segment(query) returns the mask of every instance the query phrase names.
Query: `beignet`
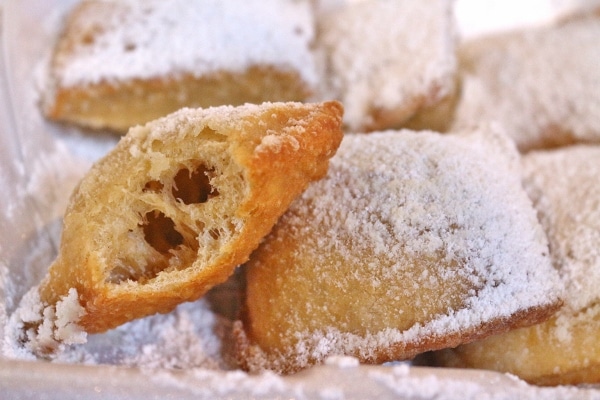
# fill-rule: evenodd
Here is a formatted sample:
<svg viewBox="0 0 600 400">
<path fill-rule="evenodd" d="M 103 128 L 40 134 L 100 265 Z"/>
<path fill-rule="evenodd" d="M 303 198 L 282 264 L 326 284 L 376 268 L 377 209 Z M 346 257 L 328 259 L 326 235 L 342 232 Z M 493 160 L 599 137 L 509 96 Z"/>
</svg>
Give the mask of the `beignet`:
<svg viewBox="0 0 600 400">
<path fill-rule="evenodd" d="M 51 60 L 49 86 L 43 102 L 44 111 L 49 118 L 96 128 L 107 128 L 125 133 L 129 127 L 161 117 L 184 107 L 203 107 L 272 101 L 304 101 L 315 92 L 318 81 L 314 57 L 310 48 L 314 34 L 313 16 L 309 0 L 172 0 L 167 2 L 159 0 L 85 0 L 75 6 L 68 16 L 64 29 L 55 47 Z"/>
<path fill-rule="evenodd" d="M 507 137 L 489 132 L 458 135 L 442 135 L 431 132 L 389 131 L 362 135 L 346 134 L 326 178 L 314 184 L 293 203 L 261 245 L 252 255 L 247 265 L 245 311 L 235 330 L 238 344 L 238 358 L 243 368 L 253 371 L 267 369 L 288 373 L 322 362 L 329 355 L 350 355 L 367 364 L 409 359 L 422 352 L 456 345 L 547 319 L 561 304 L 558 278 L 548 255 L 548 244 L 531 204 L 521 185 L 516 150 Z"/>
<path fill-rule="evenodd" d="M 459 47 L 460 70 L 462 77 L 462 97 L 457 107 L 453 127 L 458 130 L 484 123 L 496 122 L 502 125 L 521 151 L 562 146 L 577 143 L 600 143 L 600 41 L 600 17 L 591 15 L 571 19 L 563 23 L 496 34 L 467 41 Z"/>
<path fill-rule="evenodd" d="M 366 1 L 342 1 L 336 6 L 323 6 L 318 18 L 317 43 L 325 55 L 327 83 L 334 96 L 344 104 L 346 128 L 351 131 L 371 131 L 398 127 L 421 114 L 427 112 L 432 118 L 427 118 L 423 114 L 414 125 L 427 126 L 432 119 L 436 106 L 446 101 L 437 114 L 449 114 L 448 102 L 455 95 L 457 70 L 456 49 L 456 35 L 452 9 L 452 1 L 440 0 L 421 2 L 410 0 L 370 0 Z M 428 129 L 437 129 L 445 118 L 441 115 L 435 115 L 436 121 Z"/>
<path fill-rule="evenodd" d="M 528 153 L 523 159 L 525 187 L 533 201 L 541 222 L 549 238 L 552 259 L 566 288 L 563 307 L 553 318 L 544 323 L 492 337 L 437 354 L 438 363 L 446 366 L 491 369 L 514 374 L 531 383 L 546 385 L 571 385 L 600 382 L 600 283 L 600 254 L 598 250 L 600 242 L 600 147 L 581 145 L 553 151 Z"/>
<path fill-rule="evenodd" d="M 342 106 L 336 102 L 307 104 L 295 103 L 265 103 L 261 105 L 227 106 L 204 109 L 184 109 L 145 125 L 132 128 L 109 154 L 94 165 L 76 188 L 64 217 L 64 226 L 59 253 L 37 290 L 43 308 L 50 310 L 45 322 L 40 315 L 24 323 L 34 347 L 39 325 L 49 324 L 52 332 L 54 308 L 66 299 L 79 304 L 82 309 L 74 322 L 88 333 L 104 332 L 130 320 L 159 312 L 168 312 L 180 303 L 198 298 L 215 285 L 226 280 L 238 265 L 244 262 L 292 201 L 312 181 L 323 177 L 328 167 L 328 159 L 335 153 L 343 134 L 341 130 Z M 56 344 L 51 340 L 43 346 L 51 347 Z"/>
</svg>

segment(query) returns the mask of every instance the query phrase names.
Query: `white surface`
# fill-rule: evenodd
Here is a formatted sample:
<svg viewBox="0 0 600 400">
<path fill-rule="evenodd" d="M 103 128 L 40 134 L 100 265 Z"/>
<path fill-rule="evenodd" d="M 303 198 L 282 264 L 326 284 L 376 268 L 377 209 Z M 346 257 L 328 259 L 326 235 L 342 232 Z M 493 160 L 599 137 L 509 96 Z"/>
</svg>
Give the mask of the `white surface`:
<svg viewBox="0 0 600 400">
<path fill-rule="evenodd" d="M 455 0 L 455 15 L 463 37 L 467 37 L 516 28 L 546 23 L 559 15 L 586 8 L 600 7 L 600 0 Z"/>
<path fill-rule="evenodd" d="M 37 113 L 35 88 L 37 84 L 39 61 L 45 57 L 52 42 L 59 11 L 71 5 L 74 0 L 12 0 L 3 2 L 2 45 L 0 57 L 0 185 L 4 190 L 4 196 L 0 196 L 0 334 L 2 338 L 6 318 L 26 289 L 39 280 L 43 270 L 34 267 L 48 264 L 56 252 L 57 232 L 60 228 L 60 216 L 72 188 L 90 163 L 109 149 L 116 140 L 104 134 L 86 135 L 76 129 L 48 123 Z M 181 371 L 153 370 L 106 366 L 65 365 L 0 358 L 0 398 L 15 399 L 66 399 L 99 398 L 123 399 L 204 398 L 286 398 L 351 399 L 368 398 L 391 399 L 515 399 L 600 399 L 600 392 L 592 389 L 560 388 L 537 388 L 505 375 L 490 372 L 435 369 L 412 367 L 406 365 L 366 367 L 341 359 L 290 377 L 282 378 L 269 374 L 250 376 L 238 371 L 226 372 L 192 368 Z M 530 17 L 494 25 L 484 24 L 470 12 L 462 15 L 463 32 L 471 34 L 530 21 Z M 535 0 L 545 18 L 547 13 L 546 2 Z M 467 0 L 458 0 L 457 7 L 467 7 Z M 497 12 L 496 16 L 515 17 L 515 14 Z M 482 1 L 471 0 L 472 11 Z"/>
<path fill-rule="evenodd" d="M 283 378 L 270 374 L 250 376 L 240 372 L 218 372 L 202 370 L 166 371 L 144 371 L 106 366 L 90 367 L 63 365 L 40 364 L 35 366 L 25 362 L 12 362 L 8 364 L 0 360 L 0 393 L 8 399 L 41 399 L 59 399 L 63 400 L 101 398 L 118 400 L 133 399 L 232 399 L 312 399 L 333 400 L 352 399 L 459 400 L 479 399 L 492 400 L 540 400 L 572 400 L 600 399 L 600 393 L 592 389 L 558 388 L 541 388 L 530 386 L 509 376 L 483 371 L 446 370 L 423 368 L 410 368 L 404 365 L 389 367 L 367 366 L 349 366 L 344 361 L 334 365 L 319 366 L 293 376 Z"/>
</svg>

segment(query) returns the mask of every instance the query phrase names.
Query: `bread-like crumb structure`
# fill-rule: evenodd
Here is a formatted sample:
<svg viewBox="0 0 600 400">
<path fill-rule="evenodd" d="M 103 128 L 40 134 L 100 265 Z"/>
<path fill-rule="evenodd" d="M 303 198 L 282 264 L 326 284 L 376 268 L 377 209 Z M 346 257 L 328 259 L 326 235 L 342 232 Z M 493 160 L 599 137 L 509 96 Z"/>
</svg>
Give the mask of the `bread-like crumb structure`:
<svg viewBox="0 0 600 400">
<path fill-rule="evenodd" d="M 523 159 L 525 187 L 533 201 L 550 243 L 551 257 L 565 286 L 564 305 L 555 317 L 544 323 L 528 328 L 520 329 L 439 354 L 440 363 L 448 366 L 492 369 L 514 374 L 532 383 L 546 385 L 600 383 L 600 346 L 597 339 L 600 332 L 600 254 L 597 247 L 600 242 L 600 185 L 598 179 L 600 175 L 600 147 L 581 145 L 552 151 L 540 151 L 528 153 Z"/>
<path fill-rule="evenodd" d="M 329 159 L 335 152 L 341 140 L 342 106 L 336 102 L 310 104 L 292 103 L 268 103 L 235 107 L 227 106 L 205 109 L 184 109 L 161 119 L 131 129 L 108 155 L 95 164 L 78 186 L 65 213 L 64 227 L 59 254 L 39 288 L 41 308 L 53 307 L 75 288 L 78 301 L 84 311 L 75 322 L 86 332 L 101 332 L 133 319 L 159 312 L 168 312 L 181 302 L 196 299 L 217 283 L 223 282 L 239 264 L 243 263 L 295 197 L 312 181 L 320 178 L 326 173 Z M 55 326 L 68 328 L 57 307 Z"/>
<path fill-rule="evenodd" d="M 327 177 L 311 186 L 288 210 L 248 262 L 246 304 L 243 320 L 237 324 L 238 354 L 241 364 L 249 370 L 271 369 L 281 372 L 292 372 L 323 361 L 330 355 L 351 355 L 367 363 L 409 359 L 421 352 L 453 346 L 495 333 L 545 320 L 561 304 L 558 277 L 550 262 L 547 241 L 530 202 L 521 185 L 516 150 L 507 137 L 490 131 L 459 135 L 441 135 L 431 132 L 389 131 L 362 135 L 347 134 L 331 164 Z"/>
</svg>

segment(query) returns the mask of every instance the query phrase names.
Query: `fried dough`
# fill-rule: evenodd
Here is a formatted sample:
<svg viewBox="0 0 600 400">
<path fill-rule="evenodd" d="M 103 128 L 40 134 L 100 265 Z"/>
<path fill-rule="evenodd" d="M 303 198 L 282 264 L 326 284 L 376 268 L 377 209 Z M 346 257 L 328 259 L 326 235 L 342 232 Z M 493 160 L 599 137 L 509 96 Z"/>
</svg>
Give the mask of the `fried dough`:
<svg viewBox="0 0 600 400">
<path fill-rule="evenodd" d="M 534 203 L 550 242 L 551 256 L 565 286 L 564 306 L 553 318 L 546 322 L 532 327 L 520 329 L 439 353 L 436 357 L 439 364 L 452 367 L 491 369 L 514 374 L 531 383 L 543 385 L 573 385 L 600 382 L 600 345 L 597 340 L 600 333 L 600 255 L 597 248 L 600 241 L 600 185 L 598 181 L 600 174 L 600 147 L 582 145 L 553 151 L 541 151 L 529 153 L 523 159 L 525 186 Z"/>
<path fill-rule="evenodd" d="M 600 35 L 600 16 L 588 15 L 545 26 L 493 34 L 467 41 L 459 47 L 460 73 L 462 78 L 462 94 L 456 112 L 453 128 L 459 130 L 491 122 L 501 124 L 523 153 L 530 150 L 558 147 L 578 143 L 600 143 L 600 73 L 600 47 L 598 39 Z"/>
<path fill-rule="evenodd" d="M 442 0 L 419 2 L 408 0 L 371 0 L 359 2 L 342 1 L 340 5 L 324 5 L 318 15 L 317 47 L 324 53 L 326 66 L 325 77 L 333 96 L 341 101 L 345 108 L 345 125 L 349 131 L 372 131 L 399 127 L 411 120 L 411 125 L 433 129 L 445 126 L 446 115 L 450 115 L 452 100 L 456 93 L 457 62 L 456 55 L 456 29 L 453 18 L 452 1 Z"/>
<path fill-rule="evenodd" d="M 431 132 L 389 131 L 360 135 L 347 134 L 331 164 L 327 177 L 313 185 L 294 202 L 247 263 L 245 310 L 241 319 L 236 324 L 237 356 L 243 368 L 253 371 L 269 369 L 282 373 L 290 373 L 323 361 L 330 355 L 350 355 L 367 364 L 409 359 L 422 352 L 453 346 L 547 319 L 561 304 L 559 280 L 548 255 L 548 244 L 529 199 L 521 186 L 516 149 L 506 136 L 488 131 L 461 135 L 442 135 Z"/>
<path fill-rule="evenodd" d="M 76 189 L 64 216 L 64 226 L 59 253 L 38 290 L 42 306 L 50 310 L 67 297 L 84 308 L 75 323 L 88 333 L 103 332 L 130 320 L 159 312 L 168 312 L 182 302 L 196 299 L 232 274 L 236 266 L 244 262 L 292 201 L 312 181 L 323 177 L 328 167 L 328 159 L 335 153 L 343 134 L 341 130 L 342 106 L 336 102 L 310 104 L 292 103 L 265 103 L 261 105 L 227 106 L 205 109 L 184 109 L 165 117 L 131 129 L 108 155 L 93 166 Z M 27 321 L 35 330 L 42 321 Z"/>
<path fill-rule="evenodd" d="M 166 2 L 158 0 L 128 0 L 124 1 L 86 0 L 76 5 L 69 14 L 62 33 L 55 46 L 49 69 L 48 87 L 43 100 L 43 110 L 49 118 L 93 128 L 106 128 L 125 133 L 129 127 L 161 117 L 184 107 L 203 107 L 274 101 L 304 101 L 315 92 L 318 81 L 315 61 L 310 47 L 314 36 L 313 17 L 309 1 L 271 0 L 177 0 Z"/>
</svg>

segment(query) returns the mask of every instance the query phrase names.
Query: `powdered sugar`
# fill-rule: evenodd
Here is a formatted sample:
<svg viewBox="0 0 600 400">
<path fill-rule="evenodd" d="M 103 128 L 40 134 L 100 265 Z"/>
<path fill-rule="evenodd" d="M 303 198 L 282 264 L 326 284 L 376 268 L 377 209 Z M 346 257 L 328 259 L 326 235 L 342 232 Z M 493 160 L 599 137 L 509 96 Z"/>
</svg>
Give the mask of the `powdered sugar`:
<svg viewBox="0 0 600 400">
<path fill-rule="evenodd" d="M 253 0 L 230 1 L 210 0 L 177 0 L 168 2 L 152 0 L 148 1 L 116 1 L 98 2 L 89 13 L 88 25 L 81 27 L 82 31 L 97 35 L 93 44 L 84 42 L 77 49 L 76 56 L 61 68 L 57 77 L 60 85 L 68 86 L 80 84 L 150 78 L 172 74 L 189 74 L 197 76 L 222 70 L 233 71 L 243 71 L 250 66 L 269 65 L 300 71 L 303 79 L 313 85 L 316 80 L 314 60 L 309 48 L 314 29 L 309 1 Z M 101 32 L 95 31 L 99 22 L 111 27 Z"/>
<path fill-rule="evenodd" d="M 337 6 L 322 7 L 326 10 L 320 20 L 319 42 L 327 56 L 327 66 L 333 92 L 345 105 L 345 120 L 351 130 L 361 130 L 368 126 L 376 126 L 382 122 L 377 118 L 394 119 L 386 122 L 387 126 L 400 124 L 422 107 L 434 104 L 452 93 L 456 68 L 453 20 L 451 16 L 451 1 L 439 0 L 426 3 L 410 1 L 381 1 L 347 2 Z"/>
<path fill-rule="evenodd" d="M 326 365 L 332 365 L 336 366 L 340 368 L 352 368 L 356 367 L 360 364 L 358 359 L 354 357 L 346 356 L 329 356 L 324 363 Z"/>
<path fill-rule="evenodd" d="M 414 399 L 443 399 L 448 400 L 481 399 L 495 400 L 528 399 L 534 400 L 543 399 L 553 399 L 558 400 L 573 397 L 594 399 L 596 395 L 592 392 L 586 393 L 582 391 L 577 392 L 575 388 L 567 387 L 559 389 L 531 387 L 513 376 L 507 375 L 488 375 L 484 372 L 476 372 L 468 379 L 462 379 L 460 370 L 450 370 L 445 374 L 439 376 L 424 374 L 417 374 L 406 366 L 402 365 L 391 368 L 386 371 L 375 370 L 369 372 L 369 378 L 392 390 L 395 395 L 401 398 Z M 503 388 L 497 391 L 492 388 Z"/>
<path fill-rule="evenodd" d="M 157 315 L 134 321 L 101 335 L 90 335 L 87 345 L 74 347 L 57 355 L 56 361 L 67 362 L 84 362 L 88 364 L 109 364 L 139 367 L 153 369 L 182 369 L 199 367 L 214 370 L 225 370 L 230 368 L 222 355 L 222 344 L 228 322 L 214 314 L 206 300 L 183 304 L 171 313 L 164 315 Z"/>
<path fill-rule="evenodd" d="M 599 312 L 597 305 L 600 299 L 598 292 L 600 285 L 600 255 L 597 250 L 600 239 L 600 185 L 597 180 L 600 175 L 600 147 L 588 146 L 577 146 L 550 152 L 536 152 L 526 155 L 523 160 L 525 180 L 525 186 L 534 202 L 542 223 L 549 237 L 552 258 L 566 286 L 565 304 L 557 320 L 557 332 L 563 341 L 569 338 L 568 329 L 562 322 L 569 324 L 570 319 L 581 312 L 587 311 L 580 317 L 584 320 Z M 561 318 L 563 314 L 568 318 Z"/>
<path fill-rule="evenodd" d="M 405 256 L 417 257 L 443 248 L 454 257 L 463 251 L 469 252 L 464 257 L 472 262 L 474 270 L 484 275 L 486 280 L 504 282 L 507 293 L 497 288 L 486 294 L 487 287 L 480 291 L 476 300 L 484 314 L 508 311 L 510 300 L 518 293 L 525 296 L 526 304 L 536 304 L 552 291 L 552 282 L 540 282 L 524 273 L 525 265 L 541 264 L 547 267 L 531 269 L 532 274 L 540 273 L 539 278 L 550 272 L 545 239 L 525 194 L 520 191 L 514 153 L 505 158 L 499 145 L 503 142 L 496 137 L 496 143 L 486 144 L 485 133 L 466 137 L 440 137 L 434 134 L 415 135 L 409 132 L 390 133 L 380 135 L 354 136 L 345 141 L 332 165 L 329 181 L 315 185 L 302 197 L 309 200 L 318 224 L 331 224 L 329 210 L 339 208 L 341 204 L 354 205 L 346 223 L 347 231 L 363 239 L 358 241 L 351 240 L 348 247 L 337 237 L 322 238 L 323 243 L 327 240 L 347 257 L 360 257 L 361 250 L 370 247 L 375 251 L 395 254 L 401 250 Z M 376 214 L 381 221 L 390 221 L 389 233 L 368 216 Z M 399 243 L 393 244 L 393 238 L 406 238 L 411 241 L 402 250 Z M 333 192 L 325 194 L 325 186 L 333 186 Z M 495 269 L 488 269 L 487 265 L 496 265 Z M 337 235 L 335 229 L 327 235 Z M 510 275 L 511 285 L 506 279 Z"/>
<path fill-rule="evenodd" d="M 77 321 L 85 311 L 79 304 L 76 291 L 72 290 L 62 299 L 54 306 L 44 306 L 40 300 L 37 290 L 35 288 L 28 291 L 21 301 L 20 306 L 11 316 L 6 328 L 6 334 L 3 350 L 5 354 L 17 355 L 21 354 L 28 358 L 35 358 L 32 353 L 43 354 L 55 351 L 66 345 L 86 342 L 86 334 L 76 325 Z"/>
<path fill-rule="evenodd" d="M 266 136 L 262 138 L 260 145 L 256 147 L 256 152 L 269 151 L 277 153 L 280 152 L 282 147 L 284 143 L 287 143 L 292 149 L 297 150 L 301 147 L 299 143 L 293 136 L 284 136 L 274 133 Z"/>
<path fill-rule="evenodd" d="M 383 398 L 414 397 L 423 399 L 425 392 L 437 399 L 466 399 L 470 393 L 473 399 L 527 398 L 568 399 L 598 398 L 597 392 L 574 388 L 539 389 L 499 374 L 484 375 L 478 380 L 479 375 L 462 371 L 444 378 L 446 370 L 428 372 L 437 379 L 422 379 L 421 369 L 404 367 L 392 380 L 383 379 L 399 369 L 379 368 L 377 374 L 366 374 L 364 367 L 347 369 L 336 375 L 337 367 L 319 368 L 288 378 L 281 378 L 273 374 L 251 375 L 240 372 L 210 371 L 220 360 L 214 343 L 224 322 L 209 309 L 204 301 L 184 305 L 168 315 L 159 315 L 133 323 L 106 334 L 89 336 L 87 345 L 74 347 L 63 356 L 65 361 L 160 367 L 163 359 L 166 367 L 184 368 L 185 377 L 167 370 L 153 370 L 136 379 L 136 369 L 88 368 L 66 368 L 55 364 L 47 369 L 44 362 L 28 363 L 25 367 L 4 358 L 24 358 L 24 354 L 2 353 L 3 377 L 18 376 L 20 382 L 28 382 L 31 386 L 23 387 L 15 396 L 34 393 L 31 397 L 60 395 L 58 387 L 70 389 L 71 398 L 82 397 L 82 387 L 89 394 L 133 398 L 172 396 L 178 387 L 188 390 L 186 398 L 213 398 L 226 396 L 243 399 L 251 395 L 267 397 L 330 398 L 336 393 L 349 399 L 373 397 L 375 393 Z M 39 232 L 40 237 L 34 240 L 18 230 L 9 230 L 16 240 L 0 242 L 1 257 L 0 262 L 0 334 L 4 327 L 5 309 L 12 311 L 22 292 L 37 279 L 55 250 L 43 231 Z M 64 182 L 65 174 L 81 173 L 82 169 L 70 164 L 73 153 L 63 153 L 41 161 L 33 174 L 28 163 L 26 173 L 32 175 L 26 190 L 11 194 L 8 204 L 3 202 L 2 217 L 10 216 L 10 222 L 20 217 L 19 209 L 25 200 L 20 196 L 36 196 L 36 202 L 46 200 L 50 210 L 63 209 L 72 181 Z M 78 149 L 96 154 L 106 147 L 99 147 L 97 137 L 61 126 L 43 125 L 36 119 L 36 123 L 28 123 L 22 138 L 29 161 L 48 154 L 48 148 L 41 145 L 40 137 L 58 132 L 52 139 L 58 142 L 66 140 L 77 142 L 69 149 L 78 154 Z M 24 15 L 47 9 L 63 7 L 67 1 L 19 1 L 6 1 L 3 8 L 22 9 Z M 18 53 L 6 53 L 16 59 L 24 54 L 20 46 L 37 40 L 31 24 L 21 24 L 28 36 L 1 38 L 7 43 L 17 43 Z M 14 181 L 1 174 L 2 186 L 12 192 Z M 10 396 L 15 387 L 4 379 L 3 395 Z M 28 121 L 37 116 L 35 109 L 28 107 L 24 114 Z M 49 233 L 57 241 L 58 223 L 53 223 Z M 14 79 L 16 91 L 27 86 L 24 80 Z M 5 21 L 21 21 L 5 11 Z M 175 331 L 187 340 L 172 342 Z M 32 26 L 48 24 L 45 15 Z M 168 352 L 160 352 L 167 343 L 172 344 Z M 438 391 L 427 391 L 425 385 L 437 387 Z M 55 184 L 55 194 L 45 190 Z M 29 268 L 31 272 L 23 273 L 20 267 Z M 14 258 L 12 249 L 18 249 L 19 253 Z M 2 130 L 1 137 L 12 131 Z M 2 159 L 4 168 L 9 158 Z M 17 103 L 17 109 L 23 109 L 22 104 Z M 48 226 L 36 226 L 42 231 Z M 28 221 L 22 220 L 21 225 L 25 226 Z M 54 176 L 58 180 L 45 180 Z"/>
<path fill-rule="evenodd" d="M 465 42 L 460 49 L 462 68 L 464 74 L 463 97 L 457 109 L 455 127 L 462 128 L 484 122 L 495 121 L 502 124 L 521 150 L 554 146 L 578 142 L 600 142 L 600 92 L 595 88 L 600 87 L 600 47 L 597 40 L 600 35 L 600 19 L 589 17 L 567 23 L 494 35 Z"/>
<path fill-rule="evenodd" d="M 304 366 L 333 354 L 357 355 L 364 360 L 377 360 L 383 349 L 406 347 L 409 358 L 413 346 L 425 351 L 427 340 L 442 344 L 447 336 L 476 331 L 484 336 L 483 326 L 495 320 L 509 321 L 513 314 L 557 304 L 561 286 L 550 262 L 546 239 L 530 202 L 521 186 L 517 153 L 506 137 L 491 129 L 467 135 L 444 136 L 430 132 L 391 131 L 366 135 L 347 135 L 331 164 L 327 178 L 312 185 L 290 208 L 263 246 L 267 248 L 282 241 L 295 250 L 283 258 L 284 264 L 259 254 L 257 264 L 251 266 L 248 279 L 249 296 L 263 279 L 278 282 L 268 298 L 275 310 L 253 310 L 250 296 L 251 317 L 293 339 L 285 341 L 281 362 L 287 363 L 291 356 L 294 367 Z M 453 289 L 461 287 L 465 294 L 464 304 L 453 303 Z M 311 267 L 310 284 L 300 286 L 295 283 L 300 276 L 307 280 L 306 263 Z M 444 305 L 433 315 L 427 312 L 438 303 Z M 314 233 L 302 234 L 308 227 L 318 227 Z M 263 360 L 257 359 L 254 367 L 261 368 Z M 285 303 L 303 297 L 305 302 Z M 281 320 L 278 310 L 287 309 Z"/>
<path fill-rule="evenodd" d="M 76 323 L 86 311 L 79 303 L 77 291 L 73 289 L 54 306 L 44 306 L 41 302 L 36 287 L 27 293 L 22 300 L 19 308 L 11 316 L 7 330 L 6 345 L 16 347 L 18 352 L 21 351 L 21 343 L 25 343 L 23 351 L 27 350 L 35 354 L 43 354 L 54 351 L 69 345 L 85 343 L 88 335 Z M 10 348 L 3 349 L 10 352 Z"/>
</svg>

